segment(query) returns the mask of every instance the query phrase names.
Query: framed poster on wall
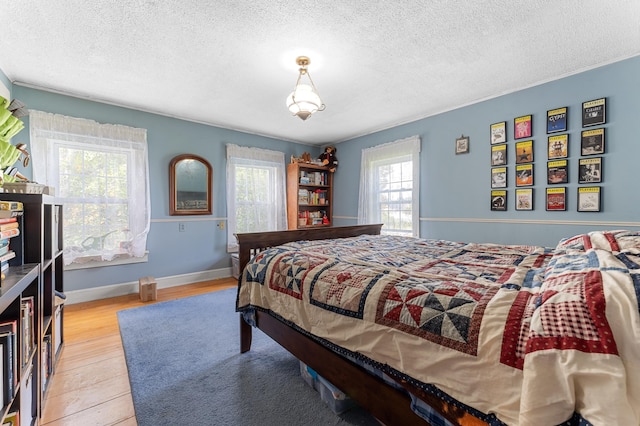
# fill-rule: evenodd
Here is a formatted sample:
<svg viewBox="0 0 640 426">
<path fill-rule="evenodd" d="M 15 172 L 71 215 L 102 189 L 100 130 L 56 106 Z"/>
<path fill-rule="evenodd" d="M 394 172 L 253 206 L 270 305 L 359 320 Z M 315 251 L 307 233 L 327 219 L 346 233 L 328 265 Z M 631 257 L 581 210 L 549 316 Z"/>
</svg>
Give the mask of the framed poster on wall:
<svg viewBox="0 0 640 426">
<path fill-rule="evenodd" d="M 518 117 L 514 119 L 514 138 L 517 139 L 527 138 L 532 136 L 532 115 L 528 115 L 524 116 Z"/>
<path fill-rule="evenodd" d="M 507 188 L 507 167 L 496 167 L 491 169 L 491 188 Z"/>
<path fill-rule="evenodd" d="M 582 187 L 578 188 L 578 198 L 577 203 L 579 212 L 601 212 L 601 187 L 595 186 L 597 187 Z"/>
<path fill-rule="evenodd" d="M 557 184 L 568 183 L 568 160 L 556 160 L 547 162 L 547 184 Z"/>
<path fill-rule="evenodd" d="M 546 211 L 566 211 L 566 187 L 562 187 L 558 188 L 546 188 Z"/>
<path fill-rule="evenodd" d="M 582 126 L 585 127 L 600 125 L 606 123 L 606 98 L 602 98 L 584 102 L 582 105 Z"/>
<path fill-rule="evenodd" d="M 523 189 L 516 189 L 515 194 L 516 192 L 516 203 L 515 210 L 533 210 L 533 199 L 534 201 L 533 192 L 533 188 L 527 188 Z"/>
<path fill-rule="evenodd" d="M 507 211 L 507 190 L 491 190 L 491 211 Z"/>
<path fill-rule="evenodd" d="M 600 129 L 586 130 L 581 132 L 581 155 L 585 156 L 603 154 L 605 150 L 605 128 L 598 128 Z"/>
<path fill-rule="evenodd" d="M 533 162 L 534 158 L 533 153 L 533 140 L 526 140 L 528 141 L 516 142 L 516 164 Z"/>
<path fill-rule="evenodd" d="M 506 142 L 506 121 L 495 123 L 490 126 L 490 138 L 491 144 L 497 144 Z"/>
<path fill-rule="evenodd" d="M 547 133 L 553 133 L 562 132 L 567 130 L 567 117 L 568 107 L 561 107 L 563 108 L 558 108 L 547 111 Z"/>
<path fill-rule="evenodd" d="M 595 157 L 593 158 L 581 158 L 579 161 L 579 183 L 598 183 L 602 182 L 602 157 Z"/>
<path fill-rule="evenodd" d="M 501 144 L 499 145 L 495 145 L 491 147 L 491 166 L 499 166 L 507 164 L 507 144 Z"/>
<path fill-rule="evenodd" d="M 568 158 L 568 134 L 559 135 L 553 136 L 548 137 L 548 159 L 564 158 Z"/>
<path fill-rule="evenodd" d="M 529 186 L 533 185 L 533 175 L 534 177 L 533 168 L 533 164 L 524 164 L 516 166 L 516 186 L 518 187 L 525 186 Z"/>
</svg>

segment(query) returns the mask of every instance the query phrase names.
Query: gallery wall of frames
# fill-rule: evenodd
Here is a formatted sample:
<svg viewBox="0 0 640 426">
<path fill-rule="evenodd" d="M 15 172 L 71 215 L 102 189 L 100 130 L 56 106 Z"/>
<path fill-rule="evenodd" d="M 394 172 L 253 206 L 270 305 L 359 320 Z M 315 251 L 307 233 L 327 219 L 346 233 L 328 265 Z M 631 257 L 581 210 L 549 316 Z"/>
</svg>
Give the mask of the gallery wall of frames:
<svg viewBox="0 0 640 426">
<path fill-rule="evenodd" d="M 489 129 L 491 149 L 491 188 L 490 207 L 492 211 L 507 211 L 511 203 L 515 210 L 523 211 L 534 210 L 534 190 L 545 190 L 545 210 L 550 211 L 566 211 L 568 193 L 566 184 L 575 180 L 579 184 L 575 195 L 577 212 L 602 212 L 602 196 L 603 168 L 605 149 L 605 127 L 600 127 L 606 123 L 606 105 L 607 99 L 603 97 L 582 103 L 580 113 L 582 117 L 582 127 L 578 129 L 568 129 L 569 106 L 548 109 L 543 117 L 546 121 L 546 135 L 533 135 L 534 113 L 491 124 Z M 545 167 L 545 182 L 534 182 L 534 167 Z M 508 184 L 510 179 L 514 179 L 515 185 L 513 197 L 509 193 Z M 508 154 L 510 150 L 515 150 L 510 164 Z M 545 156 L 546 165 L 542 160 L 539 156 Z"/>
</svg>

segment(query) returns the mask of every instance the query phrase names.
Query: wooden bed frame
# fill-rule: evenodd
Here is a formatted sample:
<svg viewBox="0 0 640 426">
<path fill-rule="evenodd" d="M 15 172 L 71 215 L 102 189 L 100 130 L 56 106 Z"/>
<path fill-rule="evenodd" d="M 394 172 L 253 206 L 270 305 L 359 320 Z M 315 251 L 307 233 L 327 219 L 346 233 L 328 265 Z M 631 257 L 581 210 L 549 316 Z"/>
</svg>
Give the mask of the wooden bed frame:
<svg viewBox="0 0 640 426">
<path fill-rule="evenodd" d="M 299 359 L 348 395 L 385 425 L 417 425 L 428 424 L 411 410 L 409 396 L 374 376 L 361 367 L 280 321 L 267 313 L 256 310 L 256 326 Z M 242 272 L 252 256 L 268 248 L 294 241 L 327 239 L 380 234 L 382 224 L 353 226 L 313 228 L 296 230 L 256 233 L 241 233 L 236 235 L 239 246 L 239 267 Z M 486 425 L 485 422 L 399 378 L 393 378 L 404 388 L 430 405 L 444 417 L 455 424 L 468 425 Z M 252 337 L 252 327 L 240 316 L 240 349 L 242 354 L 250 350 Z"/>
</svg>

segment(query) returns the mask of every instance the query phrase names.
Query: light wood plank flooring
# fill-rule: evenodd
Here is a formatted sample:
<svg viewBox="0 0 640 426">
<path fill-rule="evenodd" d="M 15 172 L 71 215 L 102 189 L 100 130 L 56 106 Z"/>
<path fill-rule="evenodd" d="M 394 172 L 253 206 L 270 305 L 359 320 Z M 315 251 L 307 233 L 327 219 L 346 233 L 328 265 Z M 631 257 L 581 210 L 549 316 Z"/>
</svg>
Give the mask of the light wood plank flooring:
<svg viewBox="0 0 640 426">
<path fill-rule="evenodd" d="M 123 309 L 200 294 L 237 286 L 237 281 L 233 277 L 158 290 L 157 302 L 141 302 L 136 294 L 66 306 L 64 313 L 64 347 L 54 375 L 47 391 L 42 418 L 40 424 L 48 426 L 71 425 L 89 425 L 104 426 L 108 425 L 135 426 L 136 422 L 124 354 L 118 327 L 116 312 Z"/>
</svg>

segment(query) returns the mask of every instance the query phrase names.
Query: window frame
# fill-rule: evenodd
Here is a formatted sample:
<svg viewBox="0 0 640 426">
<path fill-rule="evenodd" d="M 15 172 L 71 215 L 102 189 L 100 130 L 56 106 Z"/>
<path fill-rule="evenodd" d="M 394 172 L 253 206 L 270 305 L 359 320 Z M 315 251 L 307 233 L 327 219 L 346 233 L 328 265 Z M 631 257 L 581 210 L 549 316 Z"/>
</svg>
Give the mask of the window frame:
<svg viewBox="0 0 640 426">
<path fill-rule="evenodd" d="M 420 193 L 419 189 L 420 181 L 420 140 L 418 136 L 408 138 L 368 148 L 362 150 L 359 202 L 358 209 L 358 224 L 383 223 L 382 234 L 392 234 L 419 237 L 419 199 Z M 411 230 L 393 229 L 384 221 L 381 206 L 383 204 L 380 196 L 381 178 L 380 169 L 387 166 L 400 165 L 408 161 L 411 161 Z M 401 185 L 409 180 L 400 180 Z"/>
</svg>

